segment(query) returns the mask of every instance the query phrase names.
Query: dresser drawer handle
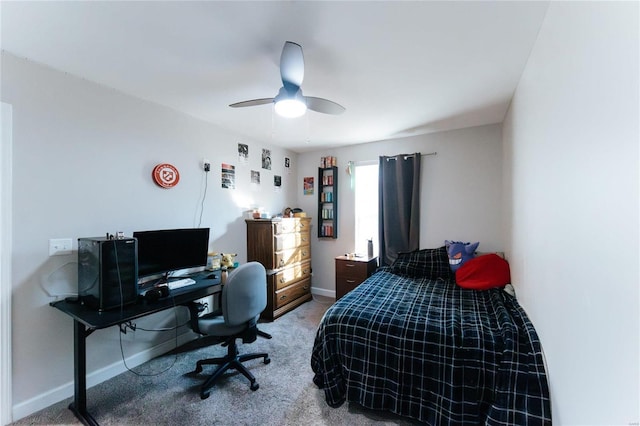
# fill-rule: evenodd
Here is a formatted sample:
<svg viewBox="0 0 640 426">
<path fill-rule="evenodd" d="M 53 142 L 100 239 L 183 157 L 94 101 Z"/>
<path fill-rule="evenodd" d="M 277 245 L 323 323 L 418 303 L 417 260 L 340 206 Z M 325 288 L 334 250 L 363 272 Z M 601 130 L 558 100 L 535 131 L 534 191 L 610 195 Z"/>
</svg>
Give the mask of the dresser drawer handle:
<svg viewBox="0 0 640 426">
<path fill-rule="evenodd" d="M 353 267 L 357 265 L 354 264 L 345 264 L 346 267 Z"/>
<path fill-rule="evenodd" d="M 305 227 L 305 223 L 303 222 L 301 222 L 300 225 L 301 228 L 304 228 Z"/>
<path fill-rule="evenodd" d="M 305 275 L 309 273 L 309 270 L 308 269 L 304 269 L 302 272 L 303 275 Z"/>
<path fill-rule="evenodd" d="M 285 263 L 284 259 L 280 259 L 280 266 L 284 266 L 285 264 Z"/>
<path fill-rule="evenodd" d="M 302 254 L 302 256 L 307 256 L 308 254 L 308 252 L 307 251 L 303 251 Z"/>
<path fill-rule="evenodd" d="M 302 242 L 307 242 L 308 240 L 308 238 L 307 237 L 303 237 L 301 238 Z"/>
<path fill-rule="evenodd" d="M 346 282 L 349 283 L 354 283 L 357 281 L 353 280 L 348 280 L 347 278 Z"/>
<path fill-rule="evenodd" d="M 287 298 L 287 295 L 281 295 L 280 298 L 280 300 L 283 300 Z"/>
<path fill-rule="evenodd" d="M 281 277 L 280 280 L 281 283 L 285 283 L 286 282 L 286 278 L 285 277 Z"/>
<path fill-rule="evenodd" d="M 309 286 L 305 286 L 307 285 L 303 286 L 303 290 L 305 291 L 309 289 Z"/>
</svg>

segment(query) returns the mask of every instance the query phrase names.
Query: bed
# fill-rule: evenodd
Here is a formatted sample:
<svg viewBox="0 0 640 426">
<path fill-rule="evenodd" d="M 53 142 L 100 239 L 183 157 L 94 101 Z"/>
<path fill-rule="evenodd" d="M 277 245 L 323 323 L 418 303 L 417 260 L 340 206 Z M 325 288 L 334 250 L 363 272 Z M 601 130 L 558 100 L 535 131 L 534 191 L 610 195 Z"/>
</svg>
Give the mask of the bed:
<svg viewBox="0 0 640 426">
<path fill-rule="evenodd" d="M 499 287 L 481 291 L 462 288 L 444 274 L 398 273 L 397 268 L 382 268 L 328 309 L 318 327 L 311 358 L 315 384 L 324 391 L 326 402 L 334 408 L 349 400 L 369 409 L 382 410 L 413 418 L 430 425 L 486 424 L 491 425 L 551 425 L 551 413 L 549 393 L 540 341 L 532 324 L 514 296 Z"/>
</svg>

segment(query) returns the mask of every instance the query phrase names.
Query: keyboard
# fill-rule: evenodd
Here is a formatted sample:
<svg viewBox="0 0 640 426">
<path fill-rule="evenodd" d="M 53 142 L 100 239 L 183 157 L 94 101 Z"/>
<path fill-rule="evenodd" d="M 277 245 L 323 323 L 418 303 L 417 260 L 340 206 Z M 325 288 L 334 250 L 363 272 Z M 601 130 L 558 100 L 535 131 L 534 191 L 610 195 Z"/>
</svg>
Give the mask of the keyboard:
<svg viewBox="0 0 640 426">
<path fill-rule="evenodd" d="M 179 289 L 186 286 L 192 285 L 196 283 L 196 281 L 190 278 L 184 278 L 186 279 L 182 279 L 173 281 L 169 281 L 168 284 L 169 289 L 172 290 Z"/>
</svg>

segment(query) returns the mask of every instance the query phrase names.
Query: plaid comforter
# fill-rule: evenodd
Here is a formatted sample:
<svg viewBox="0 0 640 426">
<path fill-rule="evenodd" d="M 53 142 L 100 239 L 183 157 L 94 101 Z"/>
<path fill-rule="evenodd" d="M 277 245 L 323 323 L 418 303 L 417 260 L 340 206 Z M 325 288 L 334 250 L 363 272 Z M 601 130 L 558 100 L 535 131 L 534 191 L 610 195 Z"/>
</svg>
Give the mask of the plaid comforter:
<svg viewBox="0 0 640 426">
<path fill-rule="evenodd" d="M 385 410 L 417 419 L 431 425 L 487 424 L 492 425 L 551 425 L 550 401 L 540 342 L 532 324 L 516 299 L 500 289 L 481 291 L 463 289 L 453 283 L 403 277 L 384 271 L 379 271 L 328 309 L 318 327 L 311 359 L 315 385 L 324 390 L 327 403 L 334 408 L 349 400 L 371 409 Z"/>
</svg>

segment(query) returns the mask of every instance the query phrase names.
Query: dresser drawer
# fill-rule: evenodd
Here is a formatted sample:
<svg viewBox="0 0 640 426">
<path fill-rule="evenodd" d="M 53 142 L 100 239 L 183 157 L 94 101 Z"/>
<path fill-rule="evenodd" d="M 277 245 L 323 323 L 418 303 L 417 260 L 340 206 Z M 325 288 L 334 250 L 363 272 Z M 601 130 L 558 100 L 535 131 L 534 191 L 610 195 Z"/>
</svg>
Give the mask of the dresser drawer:
<svg viewBox="0 0 640 426">
<path fill-rule="evenodd" d="M 280 221 L 274 222 L 273 227 L 273 231 L 274 235 L 286 234 L 290 233 L 301 232 L 309 232 L 309 219 L 289 218 L 284 218 Z"/>
<path fill-rule="evenodd" d="M 273 287 L 277 290 L 281 289 L 295 282 L 305 278 L 309 278 L 311 274 L 311 261 L 307 261 L 284 269 L 270 276 L 273 281 Z"/>
<path fill-rule="evenodd" d="M 368 277 L 368 264 L 365 262 L 352 261 L 344 260 L 337 260 L 336 263 L 336 276 L 353 279 L 360 280 L 359 282 L 361 282 Z"/>
<path fill-rule="evenodd" d="M 340 277 L 336 277 L 336 288 L 337 296 L 341 297 L 354 289 L 361 283 L 365 280 L 363 279 L 352 278 Z"/>
<path fill-rule="evenodd" d="M 276 309 L 277 309 L 305 295 L 310 293 L 310 279 L 308 278 L 301 281 L 297 282 L 282 289 L 275 292 L 275 305 Z"/>
<path fill-rule="evenodd" d="M 279 251 L 296 248 L 297 247 L 310 244 L 310 232 L 301 232 L 297 233 L 293 233 L 276 235 L 274 237 L 274 251 Z"/>
<path fill-rule="evenodd" d="M 274 253 L 274 264 L 275 268 L 280 268 L 284 267 L 300 262 L 311 259 L 311 249 L 309 245 L 299 247 L 295 248 L 281 251 Z"/>
</svg>

